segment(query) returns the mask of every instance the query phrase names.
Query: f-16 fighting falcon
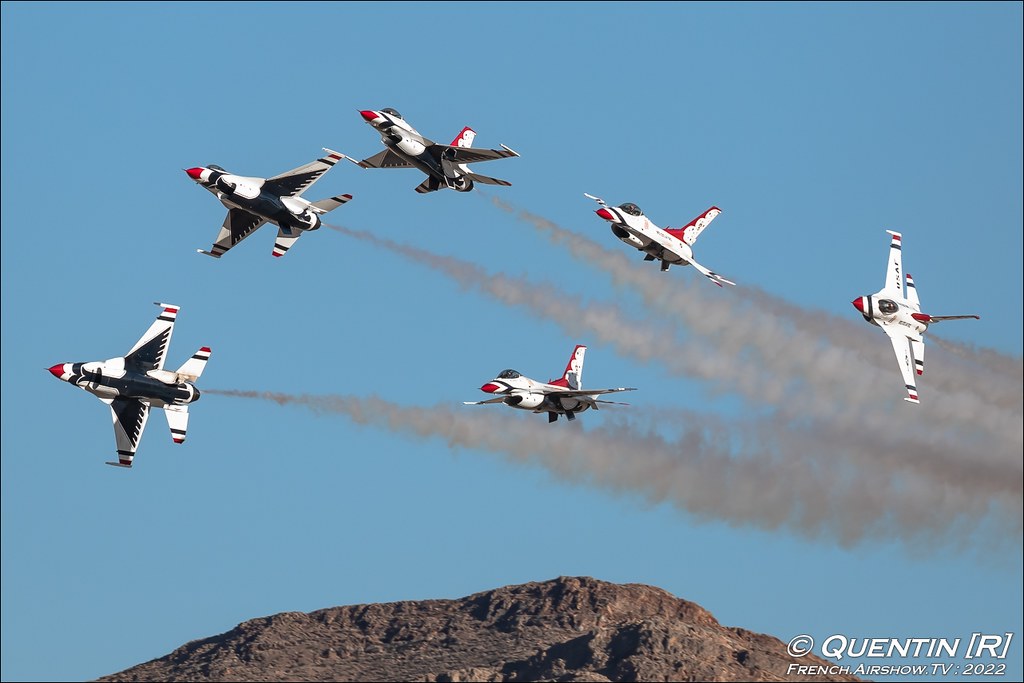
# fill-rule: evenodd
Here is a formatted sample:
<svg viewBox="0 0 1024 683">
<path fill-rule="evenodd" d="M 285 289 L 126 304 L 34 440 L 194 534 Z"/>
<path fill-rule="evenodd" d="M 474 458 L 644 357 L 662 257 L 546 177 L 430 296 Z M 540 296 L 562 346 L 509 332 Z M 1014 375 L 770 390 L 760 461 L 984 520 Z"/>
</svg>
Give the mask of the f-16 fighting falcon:
<svg viewBox="0 0 1024 683">
<path fill-rule="evenodd" d="M 202 347 L 176 371 L 164 370 L 164 363 L 179 306 L 157 303 L 163 309 L 153 324 L 125 356 L 102 361 L 58 364 L 47 369 L 57 378 L 92 393 L 111 408 L 118 461 L 105 464 L 130 468 L 152 407 L 163 408 L 174 442 L 180 444 L 185 440 L 189 416 L 188 406 L 200 398 L 200 393 L 194 384 L 201 375 L 211 354 L 210 348 Z"/>
<path fill-rule="evenodd" d="M 930 324 L 947 320 L 964 319 L 979 319 L 978 315 L 932 316 L 921 312 L 919 297 L 911 275 L 906 274 L 906 289 L 904 294 L 903 274 L 901 268 L 901 254 L 902 238 L 900 233 L 886 230 L 892 237 L 884 288 L 873 295 L 859 296 L 851 303 L 863 316 L 866 321 L 881 328 L 889 336 L 902 373 L 908 395 L 904 400 L 913 403 L 920 403 L 915 382 L 915 373 L 922 376 L 924 368 L 924 343 L 923 334 Z"/>
<path fill-rule="evenodd" d="M 192 179 L 216 196 L 229 210 L 216 240 L 209 251 L 198 249 L 200 253 L 219 258 L 267 222 L 275 223 L 279 228 L 272 255 L 278 257 L 283 256 L 305 232 L 316 230 L 322 225 L 320 217 L 352 199 L 349 193 L 311 203 L 300 196 L 345 155 L 325 149 L 327 155 L 313 162 L 268 179 L 234 175 L 215 165 L 191 168 L 184 170 Z"/>
<path fill-rule="evenodd" d="M 536 413 L 547 412 L 549 423 L 555 422 L 560 414 L 564 414 L 570 421 L 575 419 L 577 413 L 590 408 L 597 410 L 599 403 L 621 405 L 625 404 L 597 399 L 599 395 L 610 393 L 636 390 L 632 388 L 619 388 L 592 390 L 582 390 L 582 375 L 586 346 L 577 344 L 561 378 L 544 383 L 533 380 L 514 370 L 505 370 L 492 380 L 481 387 L 481 391 L 498 395 L 494 398 L 476 402 L 464 402 L 465 406 L 499 403 Z"/>
<path fill-rule="evenodd" d="M 501 150 L 471 148 L 476 132 L 468 127 L 464 128 L 450 145 L 437 144 L 422 135 L 406 122 L 398 112 L 390 107 L 379 110 L 362 110 L 360 115 L 379 132 L 386 149 L 373 156 L 358 162 L 348 157 L 350 161 L 364 168 L 417 168 L 427 174 L 427 179 L 414 189 L 419 193 L 429 193 L 446 187 L 462 192 L 473 190 L 474 182 L 505 186 L 512 185 L 507 181 L 470 172 L 467 164 L 510 157 L 519 157 L 518 153 L 503 145 Z"/>
<path fill-rule="evenodd" d="M 713 206 L 685 226 L 675 229 L 669 228 L 661 229 L 648 219 L 636 204 L 625 203 L 617 207 L 610 206 L 598 197 L 585 193 L 586 197 L 594 200 L 603 207 L 595 211 L 599 217 L 610 222 L 612 233 L 622 241 L 645 253 L 644 261 L 661 260 L 661 271 L 667 271 L 671 265 L 691 265 L 718 286 L 736 284 L 706 268 L 694 260 L 692 247 L 701 233 L 722 211 Z"/>
</svg>

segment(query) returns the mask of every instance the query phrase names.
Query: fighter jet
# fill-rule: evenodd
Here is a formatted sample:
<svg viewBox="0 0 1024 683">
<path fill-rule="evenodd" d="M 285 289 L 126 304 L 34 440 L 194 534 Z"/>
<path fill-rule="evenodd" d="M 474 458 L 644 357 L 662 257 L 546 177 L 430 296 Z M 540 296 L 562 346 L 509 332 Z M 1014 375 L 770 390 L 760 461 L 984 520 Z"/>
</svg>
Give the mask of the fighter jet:
<svg viewBox="0 0 1024 683">
<path fill-rule="evenodd" d="M 645 253 L 644 261 L 661 260 L 661 271 L 667 271 L 671 265 L 691 265 L 720 288 L 724 284 L 735 285 L 735 283 L 706 268 L 694 260 L 692 247 L 701 233 L 722 211 L 717 207 L 713 206 L 682 228 L 660 228 L 648 219 L 635 203 L 624 203 L 617 207 L 610 206 L 600 198 L 584 193 L 586 197 L 594 200 L 603 207 L 595 211 L 599 217 L 610 222 L 612 233 L 622 241 Z"/>
<path fill-rule="evenodd" d="M 935 316 L 922 313 L 916 288 L 911 275 L 907 273 L 905 295 L 901 265 L 901 233 L 886 230 L 892 237 L 884 288 L 873 295 L 859 296 L 851 303 L 863 316 L 866 321 L 881 328 L 889 336 L 902 373 L 908 395 L 904 400 L 915 404 L 920 402 L 915 382 L 915 373 L 922 376 L 924 368 L 924 343 L 923 334 L 930 324 L 947 320 L 964 319 L 979 319 L 978 315 Z"/>
<path fill-rule="evenodd" d="M 164 363 L 179 306 L 157 303 L 163 309 L 153 324 L 125 356 L 102 361 L 57 364 L 47 369 L 52 375 L 93 394 L 111 408 L 118 461 L 105 464 L 130 468 L 139 442 L 147 422 L 151 407 L 163 408 L 174 443 L 181 444 L 185 440 L 189 416 L 188 406 L 200 398 L 200 393 L 194 384 L 201 375 L 211 354 L 210 348 L 204 346 L 175 371 L 164 370 Z"/>
<path fill-rule="evenodd" d="M 279 229 L 272 255 L 278 257 L 283 256 L 305 232 L 316 230 L 321 226 L 320 216 L 351 200 L 349 193 L 311 203 L 300 196 L 344 156 L 339 153 L 324 149 L 328 154 L 316 161 L 268 179 L 233 175 L 216 165 L 191 168 L 184 170 L 192 179 L 216 196 L 229 209 L 223 225 L 210 251 L 198 249 L 199 253 L 219 258 L 267 222 L 275 223 Z"/>
<path fill-rule="evenodd" d="M 467 164 L 520 155 L 503 144 L 501 150 L 471 148 L 477 132 L 466 126 L 449 145 L 437 144 L 422 135 L 406 122 L 398 112 L 390 107 L 379 111 L 367 110 L 360 111 L 361 116 L 379 132 L 386 149 L 372 157 L 359 161 L 345 157 L 363 168 L 417 168 L 427 174 L 427 179 L 414 189 L 419 193 L 428 193 L 447 187 L 464 193 L 473 189 L 475 182 L 505 186 L 512 185 L 507 181 L 477 174 L 470 171 Z"/>
<path fill-rule="evenodd" d="M 582 390 L 582 375 L 586 346 L 577 344 L 561 378 L 544 383 L 533 380 L 512 369 L 505 370 L 492 380 L 481 387 L 484 392 L 498 395 L 494 398 L 476 402 L 464 402 L 465 405 L 478 405 L 499 403 L 536 413 L 547 412 L 549 423 L 555 422 L 560 414 L 564 414 L 570 421 L 575 419 L 576 414 L 589 408 L 598 409 L 598 404 L 628 405 L 609 401 L 597 399 L 599 395 L 610 393 L 635 390 L 635 388 L 620 388 L 589 390 Z"/>
</svg>

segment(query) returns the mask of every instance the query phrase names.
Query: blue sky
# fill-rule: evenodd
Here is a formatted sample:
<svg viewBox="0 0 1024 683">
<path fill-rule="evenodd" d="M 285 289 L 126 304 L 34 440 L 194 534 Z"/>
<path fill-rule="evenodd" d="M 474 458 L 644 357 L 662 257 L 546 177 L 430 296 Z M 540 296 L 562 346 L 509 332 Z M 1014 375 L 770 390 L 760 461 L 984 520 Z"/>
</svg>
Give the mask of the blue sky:
<svg viewBox="0 0 1024 683">
<path fill-rule="evenodd" d="M 498 586 L 570 575 L 653 584 L 708 608 L 722 623 L 778 636 L 969 637 L 972 632 L 1016 634 L 1006 673 L 1021 676 L 1022 576 L 1020 522 L 1002 537 L 909 521 L 911 541 L 879 535 L 850 546 L 829 535 L 696 514 L 633 489 L 562 477 L 552 467 L 290 406 L 207 394 L 193 408 L 187 444 L 174 446 L 161 415 L 152 416 L 131 472 L 105 467 L 114 445 L 106 406 L 45 373 L 53 363 L 104 359 L 125 353 L 154 319 L 157 300 L 182 306 L 167 364 L 180 363 L 202 344 L 214 351 L 199 388 L 378 397 L 401 406 L 457 409 L 506 366 L 541 380 L 558 375 L 575 343 L 588 343 L 587 386 L 635 386 L 630 409 L 586 413 L 573 427 L 499 407 L 474 408 L 517 428 L 564 429 L 567 436 L 630 420 L 667 438 L 695 416 L 728 424 L 770 411 L 715 381 L 669 374 L 661 364 L 618 352 L 573 319 L 554 321 L 460 286 L 436 270 L 326 229 L 305 237 L 282 259 L 272 259 L 273 231 L 265 227 L 219 261 L 195 254 L 215 238 L 224 210 L 181 171 L 213 162 L 241 175 L 270 176 L 315 159 L 326 146 L 362 159 L 382 147 L 357 110 L 394 106 L 424 135 L 445 143 L 470 124 L 482 148 L 508 144 L 523 156 L 477 167 L 514 184 L 488 193 L 625 255 L 640 269 L 653 267 L 613 237 L 582 192 L 639 204 L 656 223 L 679 226 L 714 203 L 724 211 L 696 246 L 702 264 L 814 315 L 860 321 L 849 301 L 881 288 L 890 228 L 904 232 L 904 267 L 915 276 L 926 312 L 982 315 L 933 331 L 937 338 L 1020 359 L 1022 351 L 1022 12 L 1020 3 L 798 4 L 269 4 L 2 4 L 2 358 L 2 679 L 77 680 L 113 673 L 257 616 L 345 604 L 461 596 Z M 618 307 L 646 325 L 673 323 L 599 269 L 575 260 L 529 225 L 474 195 L 412 192 L 423 177 L 412 171 L 365 171 L 343 163 L 308 192 L 310 200 L 349 191 L 355 199 L 330 216 L 333 222 L 549 286 L 551 295 Z M 871 386 L 895 430 L 921 428 L 924 414 L 901 401 L 899 377 L 884 335 L 862 323 L 857 332 L 881 346 L 888 382 Z M 717 290 L 689 268 L 664 275 L 687 297 L 729 306 L 738 293 Z M 948 355 L 932 345 L 934 368 L 921 380 L 922 405 L 935 402 Z M 787 496 L 785 474 L 762 485 Z M 822 444 L 816 466 L 832 468 L 828 444 Z M 867 474 L 836 463 L 836 478 Z M 728 488 L 714 493 L 725 500 L 745 494 Z M 642 466 L 645 451 L 622 453 Z"/>
</svg>

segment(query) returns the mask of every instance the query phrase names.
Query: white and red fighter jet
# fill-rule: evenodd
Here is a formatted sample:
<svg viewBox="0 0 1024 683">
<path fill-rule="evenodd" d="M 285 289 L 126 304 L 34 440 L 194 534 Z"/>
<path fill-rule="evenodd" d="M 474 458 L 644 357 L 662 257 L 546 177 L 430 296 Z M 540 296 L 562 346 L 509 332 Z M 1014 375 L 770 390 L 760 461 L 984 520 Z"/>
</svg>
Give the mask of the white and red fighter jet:
<svg viewBox="0 0 1024 683">
<path fill-rule="evenodd" d="M 471 148 L 476 132 L 466 126 L 449 145 L 437 144 L 422 135 L 406 122 L 398 112 L 390 107 L 379 110 L 364 110 L 359 112 L 365 121 L 376 129 L 386 147 L 382 152 L 360 161 L 345 157 L 363 168 L 416 168 L 427 174 L 427 179 L 414 189 L 419 193 L 429 193 L 446 187 L 461 192 L 473 190 L 474 182 L 504 186 L 512 185 L 507 181 L 477 174 L 470 171 L 467 164 L 503 158 L 518 157 L 518 153 L 503 145 L 501 150 Z"/>
<path fill-rule="evenodd" d="M 216 196 L 229 210 L 216 240 L 209 251 L 198 249 L 199 253 L 218 258 L 267 222 L 275 223 L 279 229 L 272 255 L 277 258 L 286 253 L 304 232 L 316 230 L 321 226 L 320 216 L 351 200 L 350 193 L 312 202 L 304 199 L 300 196 L 345 155 L 325 149 L 327 155 L 313 162 L 268 179 L 234 175 L 215 165 L 191 168 L 184 170 L 192 179 Z"/>
<path fill-rule="evenodd" d="M 464 402 L 465 405 L 478 405 L 499 403 L 536 413 L 547 412 L 549 423 L 555 422 L 560 414 L 565 414 L 568 420 L 574 420 L 577 413 L 589 408 L 598 409 L 598 404 L 628 405 L 595 398 L 603 394 L 636 390 L 632 388 L 620 388 L 589 390 L 582 390 L 582 375 L 586 346 L 577 344 L 561 378 L 544 383 L 533 380 L 514 370 L 505 370 L 492 380 L 481 387 L 481 391 L 497 395 L 493 398 L 476 402 Z"/>
<path fill-rule="evenodd" d="M 692 246 L 702 232 L 722 211 L 713 206 L 685 226 L 675 229 L 658 227 L 646 217 L 636 204 L 625 203 L 617 207 L 610 206 L 600 198 L 584 193 L 586 197 L 594 200 L 603 207 L 595 211 L 599 217 L 610 222 L 612 233 L 622 241 L 645 253 L 644 261 L 661 260 L 661 271 L 667 271 L 671 265 L 691 265 L 718 286 L 736 284 L 706 268 L 694 260 Z"/>
<path fill-rule="evenodd" d="M 179 444 L 185 441 L 189 417 L 188 406 L 201 398 L 195 383 L 201 375 L 211 354 L 210 348 L 202 347 L 176 371 L 164 370 L 164 363 L 179 306 L 157 303 L 163 309 L 153 324 L 125 356 L 102 361 L 56 364 L 47 370 L 57 378 L 88 391 L 111 407 L 118 461 L 105 463 L 127 468 L 132 466 L 134 455 L 147 422 L 151 407 L 163 408 L 174 442 Z"/>
<path fill-rule="evenodd" d="M 914 375 L 922 375 L 924 368 L 924 343 L 923 334 L 930 324 L 947 320 L 964 319 L 979 319 L 978 315 L 932 316 L 921 312 L 919 297 L 911 275 L 906 275 L 906 294 L 904 290 L 901 256 L 902 237 L 900 233 L 886 230 L 892 237 L 884 288 L 875 294 L 857 297 L 851 303 L 863 316 L 866 321 L 881 328 L 889 336 L 902 373 L 908 395 L 904 400 L 913 403 L 920 403 Z"/>
</svg>

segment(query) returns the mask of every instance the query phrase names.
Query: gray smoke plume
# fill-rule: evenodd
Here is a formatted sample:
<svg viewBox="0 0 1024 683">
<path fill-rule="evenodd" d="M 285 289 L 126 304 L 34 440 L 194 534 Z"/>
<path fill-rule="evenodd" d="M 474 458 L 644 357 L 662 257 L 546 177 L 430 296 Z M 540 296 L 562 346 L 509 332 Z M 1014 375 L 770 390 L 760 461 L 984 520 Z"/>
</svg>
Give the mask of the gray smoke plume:
<svg viewBox="0 0 1024 683">
<path fill-rule="evenodd" d="M 565 247 L 574 258 L 608 272 L 616 283 L 639 293 L 650 308 L 667 314 L 666 319 L 680 321 L 688 332 L 710 341 L 721 354 L 733 358 L 757 358 L 762 392 L 775 386 L 791 398 L 784 404 L 773 401 L 782 398 L 780 391 L 762 394 L 789 417 L 809 414 L 841 421 L 849 428 L 882 429 L 891 422 L 891 407 L 879 403 L 876 387 L 901 384 L 888 339 L 857 323 L 822 312 L 807 311 L 751 286 L 723 292 L 705 286 L 701 279 L 682 291 L 678 281 L 628 261 L 624 256 L 546 219 L 491 197 L 493 205 L 536 228 L 554 243 Z M 946 441 L 965 429 L 985 435 L 995 434 L 1007 442 L 1006 462 L 1018 461 L 1024 439 L 1024 384 L 1020 360 L 992 351 L 983 355 L 959 346 L 960 356 L 978 362 L 969 366 L 954 362 L 924 376 L 928 392 L 919 413 L 926 413 L 926 433 L 935 441 Z M 796 389 L 811 401 L 792 401 Z M 831 415 L 813 412 L 815 406 L 823 406 Z"/>
<path fill-rule="evenodd" d="M 555 244 L 565 248 L 577 260 L 605 271 L 617 285 L 638 292 L 648 306 L 684 323 L 689 331 L 733 344 L 735 352 L 742 350 L 759 355 L 774 366 L 788 358 L 793 362 L 779 374 L 786 375 L 801 371 L 804 378 L 813 382 L 817 375 L 817 363 L 808 363 L 799 350 L 820 351 L 822 347 L 855 351 L 855 364 L 846 359 L 846 382 L 852 374 L 874 373 L 868 383 L 880 381 L 879 371 L 891 378 L 894 361 L 886 337 L 876 334 L 858 321 L 839 317 L 826 312 L 804 309 L 750 285 L 743 285 L 726 293 L 702 286 L 704 282 L 682 283 L 650 268 L 640 268 L 625 257 L 621 249 L 611 250 L 583 235 L 570 231 L 543 217 L 513 206 L 499 198 L 480 192 L 496 207 L 533 227 Z M 925 382 L 937 394 L 960 392 L 965 382 L 984 387 L 984 391 L 975 397 L 999 410 L 1008 410 L 1019 424 L 1024 413 L 1024 361 L 990 350 L 976 350 L 929 334 L 927 339 L 974 365 L 958 365 L 941 373 L 929 373 Z"/>
<path fill-rule="evenodd" d="M 788 357 L 774 361 L 750 356 L 724 342 L 699 337 L 681 342 L 670 328 L 627 317 L 617 306 L 582 302 L 554 286 L 486 272 L 476 265 L 384 239 L 371 233 L 330 225 L 332 229 L 403 255 L 452 277 L 461 285 L 482 291 L 509 305 L 522 306 L 542 317 L 556 322 L 575 335 L 583 328 L 623 354 L 645 362 L 657 362 L 674 375 L 700 379 L 776 408 L 777 431 L 812 428 L 819 437 L 851 443 L 849 454 L 863 463 L 876 463 L 881 459 L 892 460 L 892 468 L 919 467 L 939 483 L 950 486 L 978 485 L 975 494 L 1021 490 L 1021 420 L 1001 415 L 1002 421 L 989 419 L 998 429 L 972 422 L 972 417 L 956 416 L 954 420 L 940 410 L 914 405 L 916 419 L 894 424 L 889 406 L 878 406 L 870 382 L 859 376 L 851 378 L 843 374 L 845 355 L 824 347 L 814 356 L 821 365 L 820 373 L 833 380 L 815 385 L 804 382 Z M 785 344 L 772 340 L 769 329 L 760 329 L 756 344 Z M 869 448 L 867 442 L 884 436 L 884 448 Z"/>
<path fill-rule="evenodd" d="M 597 428 L 537 428 L 535 416 L 477 407 L 405 407 L 374 397 L 295 395 L 267 392 L 206 389 L 206 394 L 262 400 L 303 407 L 320 414 L 340 414 L 357 423 L 422 438 L 438 437 L 452 446 L 496 452 L 513 463 L 540 465 L 559 479 L 619 493 L 637 494 L 654 504 L 666 502 L 698 518 L 719 520 L 766 530 L 787 529 L 810 538 L 830 538 L 848 547 L 868 539 L 899 540 L 911 546 L 950 542 L 979 550 L 1019 545 L 1021 528 L 1020 495 L 998 495 L 985 499 L 960 490 L 937 487 L 916 477 L 871 469 L 851 469 L 820 455 L 805 456 L 816 450 L 801 433 L 777 434 L 767 423 L 723 422 L 707 416 L 679 413 L 681 434 L 672 440 L 611 417 Z"/>
</svg>

